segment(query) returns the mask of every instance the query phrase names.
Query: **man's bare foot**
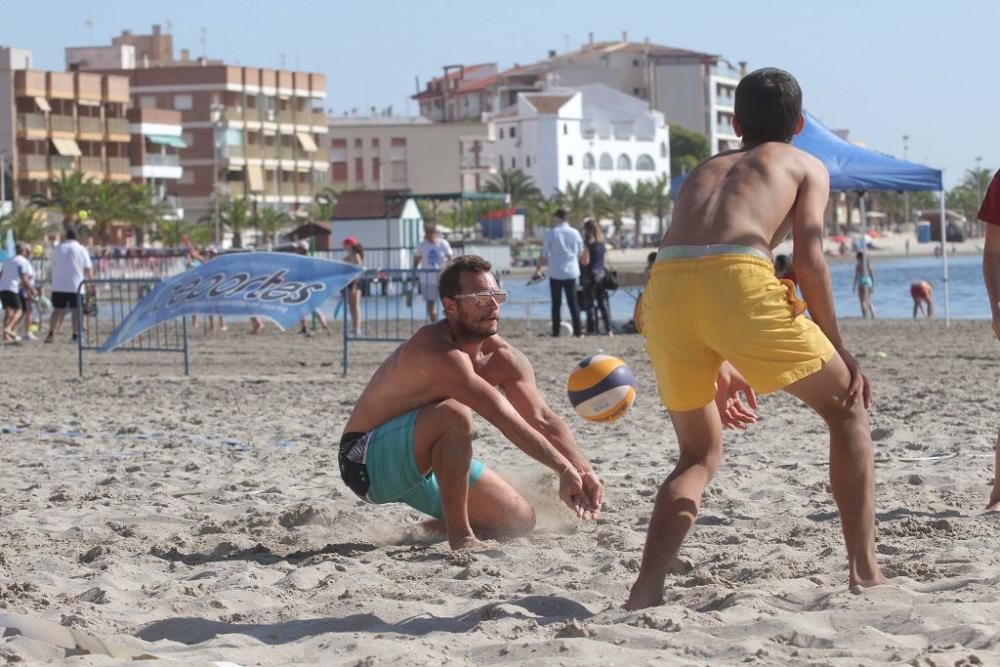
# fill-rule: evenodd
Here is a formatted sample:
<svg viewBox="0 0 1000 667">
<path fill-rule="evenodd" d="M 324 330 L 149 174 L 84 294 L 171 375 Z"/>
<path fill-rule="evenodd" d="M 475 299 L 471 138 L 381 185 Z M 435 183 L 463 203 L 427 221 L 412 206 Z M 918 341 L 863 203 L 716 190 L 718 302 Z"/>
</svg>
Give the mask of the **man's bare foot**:
<svg viewBox="0 0 1000 667">
<path fill-rule="evenodd" d="M 629 599 L 623 607 L 627 610 L 637 610 L 660 605 L 663 603 L 663 595 L 662 590 L 652 590 L 652 587 L 643 586 L 637 581 L 631 588 Z"/>
<path fill-rule="evenodd" d="M 481 542 L 474 536 L 467 536 L 453 540 L 449 539 L 449 544 L 452 550 L 458 551 L 461 550 L 477 550 L 487 548 L 487 545 Z"/>
<path fill-rule="evenodd" d="M 889 583 L 879 572 L 874 577 L 862 578 L 851 577 L 849 583 L 849 588 L 853 589 L 858 588 L 869 588 Z"/>
<path fill-rule="evenodd" d="M 1000 497 L 994 497 L 990 499 L 985 511 L 990 512 L 1000 512 Z"/>
</svg>

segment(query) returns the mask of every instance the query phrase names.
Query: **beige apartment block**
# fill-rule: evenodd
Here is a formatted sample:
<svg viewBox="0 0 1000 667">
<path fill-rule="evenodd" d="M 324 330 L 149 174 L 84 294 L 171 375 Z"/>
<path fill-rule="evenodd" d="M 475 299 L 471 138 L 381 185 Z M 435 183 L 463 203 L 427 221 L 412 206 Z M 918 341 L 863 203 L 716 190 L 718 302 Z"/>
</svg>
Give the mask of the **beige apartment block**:
<svg viewBox="0 0 1000 667">
<path fill-rule="evenodd" d="M 127 181 L 131 179 L 129 151 L 130 134 L 126 111 L 129 100 L 128 81 L 125 77 L 93 73 L 49 72 L 32 69 L 30 52 L 0 46 L 0 147 L 5 164 L 12 166 L 13 183 L 6 183 L 7 194 L 17 206 L 36 194 L 49 195 L 51 181 L 64 173 L 78 172 L 95 181 Z"/>
<path fill-rule="evenodd" d="M 416 194 L 433 194 L 480 191 L 495 168 L 486 149 L 489 140 L 487 124 L 477 122 L 434 123 L 425 118 L 344 116 L 329 118 L 329 159 L 331 184 L 338 189 L 366 189 L 370 190 L 407 189 Z"/>
</svg>

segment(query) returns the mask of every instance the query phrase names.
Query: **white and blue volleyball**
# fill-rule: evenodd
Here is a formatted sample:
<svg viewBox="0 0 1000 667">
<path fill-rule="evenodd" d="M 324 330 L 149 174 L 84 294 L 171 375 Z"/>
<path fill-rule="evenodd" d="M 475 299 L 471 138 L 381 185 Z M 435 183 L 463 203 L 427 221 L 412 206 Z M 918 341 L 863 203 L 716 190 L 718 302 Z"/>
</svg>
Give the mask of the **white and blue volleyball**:
<svg viewBox="0 0 1000 667">
<path fill-rule="evenodd" d="M 609 355 L 597 354 L 581 361 L 570 375 L 567 384 L 567 390 L 570 402 L 581 417 L 596 422 L 608 422 L 616 420 L 626 413 L 635 400 L 637 383 L 630 369 L 621 359 Z"/>
</svg>

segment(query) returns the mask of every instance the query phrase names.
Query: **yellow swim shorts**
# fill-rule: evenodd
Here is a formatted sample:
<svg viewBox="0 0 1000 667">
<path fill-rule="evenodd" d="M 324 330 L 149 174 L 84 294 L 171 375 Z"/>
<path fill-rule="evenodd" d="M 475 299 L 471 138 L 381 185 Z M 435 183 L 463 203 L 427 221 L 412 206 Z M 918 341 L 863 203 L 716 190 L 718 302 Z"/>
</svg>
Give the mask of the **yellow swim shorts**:
<svg viewBox="0 0 1000 667">
<path fill-rule="evenodd" d="M 642 318 L 646 349 L 656 372 L 661 401 L 669 410 L 686 411 L 703 407 L 714 399 L 716 378 L 723 360 L 729 361 L 760 395 L 776 391 L 819 370 L 835 353 L 833 346 L 815 323 L 802 314 L 802 304 L 775 276 L 772 264 L 753 249 L 737 247 L 729 249 L 752 251 L 743 253 L 729 252 L 696 257 L 670 256 L 666 247 L 652 269 L 642 301 Z"/>
</svg>

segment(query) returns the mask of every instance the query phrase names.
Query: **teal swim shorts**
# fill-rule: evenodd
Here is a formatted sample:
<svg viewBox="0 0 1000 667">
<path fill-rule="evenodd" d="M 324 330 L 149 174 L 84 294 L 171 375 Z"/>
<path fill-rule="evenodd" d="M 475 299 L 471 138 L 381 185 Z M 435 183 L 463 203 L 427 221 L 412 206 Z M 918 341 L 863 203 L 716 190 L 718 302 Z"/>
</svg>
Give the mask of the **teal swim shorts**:
<svg viewBox="0 0 1000 667">
<path fill-rule="evenodd" d="M 413 440 L 415 423 L 420 407 L 394 418 L 367 433 L 345 433 L 341 440 L 339 454 L 341 474 L 346 484 L 361 498 L 375 504 L 401 502 L 435 518 L 443 518 L 438 481 L 432 471 L 425 476 L 421 474 L 416 464 Z M 474 457 L 470 465 L 469 488 L 473 487 L 487 467 Z"/>
</svg>

